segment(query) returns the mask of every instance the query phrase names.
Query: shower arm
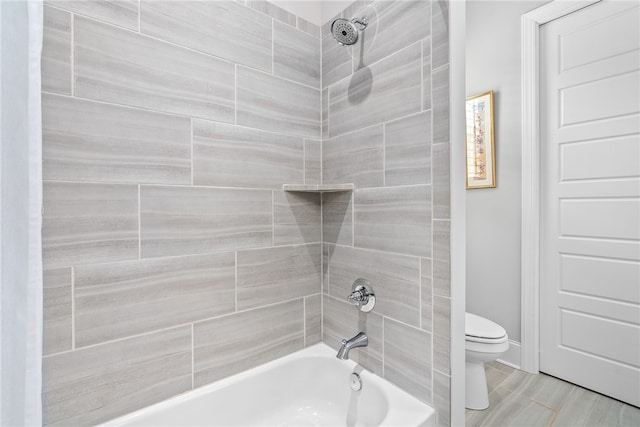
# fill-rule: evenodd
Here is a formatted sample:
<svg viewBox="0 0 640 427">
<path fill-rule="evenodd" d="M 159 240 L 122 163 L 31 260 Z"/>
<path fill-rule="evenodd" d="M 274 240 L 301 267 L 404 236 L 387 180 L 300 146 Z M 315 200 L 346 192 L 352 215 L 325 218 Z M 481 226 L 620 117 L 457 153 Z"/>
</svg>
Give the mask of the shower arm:
<svg viewBox="0 0 640 427">
<path fill-rule="evenodd" d="M 364 30 L 367 27 L 368 23 L 368 19 L 367 17 L 364 17 L 360 18 L 354 18 L 350 21 L 354 24 L 358 24 L 361 27 L 360 30 Z"/>
</svg>

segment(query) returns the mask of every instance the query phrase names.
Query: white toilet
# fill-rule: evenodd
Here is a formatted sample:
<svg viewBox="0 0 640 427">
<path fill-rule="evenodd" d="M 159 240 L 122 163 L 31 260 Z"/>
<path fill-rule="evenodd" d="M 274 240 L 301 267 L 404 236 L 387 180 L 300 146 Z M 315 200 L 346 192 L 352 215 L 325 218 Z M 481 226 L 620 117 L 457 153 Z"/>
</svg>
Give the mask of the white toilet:
<svg viewBox="0 0 640 427">
<path fill-rule="evenodd" d="M 495 360 L 508 350 L 509 345 L 506 330 L 499 325 L 485 318 L 466 312 L 465 325 L 466 394 L 465 399 L 465 405 L 467 409 L 483 410 L 489 407 L 488 392 L 484 363 Z"/>
</svg>

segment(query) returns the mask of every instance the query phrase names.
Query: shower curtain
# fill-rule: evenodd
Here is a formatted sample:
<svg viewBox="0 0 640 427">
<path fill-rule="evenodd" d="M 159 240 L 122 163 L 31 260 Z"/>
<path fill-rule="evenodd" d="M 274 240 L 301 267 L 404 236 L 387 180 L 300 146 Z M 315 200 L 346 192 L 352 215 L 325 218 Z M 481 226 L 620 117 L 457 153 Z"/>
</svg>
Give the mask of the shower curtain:
<svg viewBox="0 0 640 427">
<path fill-rule="evenodd" d="M 43 295 L 41 229 L 42 220 L 41 125 L 41 87 L 40 62 L 42 46 L 43 20 L 42 0 L 0 0 L 0 240 L 0 426 L 42 426 L 41 396 L 42 336 L 42 299 Z"/>
</svg>

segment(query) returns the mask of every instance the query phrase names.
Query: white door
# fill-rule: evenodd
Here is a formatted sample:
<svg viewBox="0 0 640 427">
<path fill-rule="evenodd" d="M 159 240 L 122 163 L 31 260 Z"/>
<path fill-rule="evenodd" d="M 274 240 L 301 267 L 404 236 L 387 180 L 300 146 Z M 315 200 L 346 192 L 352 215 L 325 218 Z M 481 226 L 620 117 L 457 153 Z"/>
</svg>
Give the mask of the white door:
<svg viewBox="0 0 640 427">
<path fill-rule="evenodd" d="M 640 1 L 603 1 L 546 24 L 540 28 L 541 208 L 540 269 L 540 370 L 552 375 L 640 407 L 640 31 Z"/>
</svg>

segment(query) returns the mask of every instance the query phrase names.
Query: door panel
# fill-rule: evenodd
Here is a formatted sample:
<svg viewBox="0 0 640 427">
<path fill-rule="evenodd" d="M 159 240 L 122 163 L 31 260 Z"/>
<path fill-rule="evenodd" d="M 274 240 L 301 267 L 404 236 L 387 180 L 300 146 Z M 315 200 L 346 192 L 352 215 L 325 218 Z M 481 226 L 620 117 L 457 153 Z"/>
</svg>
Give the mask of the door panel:
<svg viewBox="0 0 640 427">
<path fill-rule="evenodd" d="M 640 407 L 640 29 L 640 2 L 604 1 L 541 26 L 540 42 L 541 108 L 541 171 L 540 370 Z"/>
</svg>

